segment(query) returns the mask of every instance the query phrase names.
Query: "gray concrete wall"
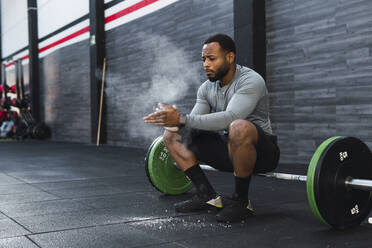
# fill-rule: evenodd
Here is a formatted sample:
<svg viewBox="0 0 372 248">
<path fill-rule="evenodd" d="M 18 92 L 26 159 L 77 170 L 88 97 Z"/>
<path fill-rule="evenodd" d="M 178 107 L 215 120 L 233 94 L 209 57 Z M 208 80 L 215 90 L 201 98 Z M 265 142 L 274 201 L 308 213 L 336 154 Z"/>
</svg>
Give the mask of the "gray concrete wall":
<svg viewBox="0 0 372 248">
<path fill-rule="evenodd" d="M 88 40 L 86 40 L 60 49 L 40 59 L 41 113 L 42 119 L 51 127 L 52 133 L 52 140 L 57 141 L 61 141 L 85 143 L 90 143 L 90 91 L 89 68 L 89 45 Z"/>
<path fill-rule="evenodd" d="M 372 130 L 371 126 L 372 114 L 372 2 L 368 0 L 357 1 L 335 0 L 324 1 L 320 0 L 303 1 L 291 0 L 266 0 L 267 61 L 267 79 L 271 97 L 272 120 L 275 132 L 279 135 L 279 141 L 282 152 L 281 161 L 292 163 L 308 163 L 317 146 L 328 137 L 336 135 L 355 136 L 361 138 L 372 148 Z"/>
</svg>

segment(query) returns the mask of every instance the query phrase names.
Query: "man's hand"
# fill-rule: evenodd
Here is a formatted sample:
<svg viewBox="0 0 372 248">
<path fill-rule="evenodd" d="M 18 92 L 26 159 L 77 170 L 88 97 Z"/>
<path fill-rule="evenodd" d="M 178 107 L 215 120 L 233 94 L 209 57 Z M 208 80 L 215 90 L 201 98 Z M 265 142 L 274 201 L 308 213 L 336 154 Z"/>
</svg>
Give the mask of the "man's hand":
<svg viewBox="0 0 372 248">
<path fill-rule="evenodd" d="M 166 127 L 178 127 L 180 124 L 180 115 L 181 115 L 176 106 L 171 106 L 159 103 L 157 109 L 156 107 L 156 111 L 144 117 L 144 121 L 147 123 L 154 125 Z"/>
</svg>

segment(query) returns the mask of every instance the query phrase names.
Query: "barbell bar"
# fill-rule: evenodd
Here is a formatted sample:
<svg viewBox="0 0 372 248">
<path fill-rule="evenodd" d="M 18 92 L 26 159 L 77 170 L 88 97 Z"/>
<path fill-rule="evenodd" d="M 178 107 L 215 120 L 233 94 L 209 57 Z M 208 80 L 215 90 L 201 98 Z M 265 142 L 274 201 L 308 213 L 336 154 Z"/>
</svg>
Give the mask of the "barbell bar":
<svg viewBox="0 0 372 248">
<path fill-rule="evenodd" d="M 306 181 L 306 178 L 308 178 L 304 175 L 299 175 L 283 173 L 270 172 L 268 173 L 258 173 L 253 175 L 255 175 L 264 177 L 280 179 L 285 180 L 302 181 Z M 200 166 L 203 170 L 212 171 L 218 171 L 218 170 L 208 165 L 201 164 Z"/>
<path fill-rule="evenodd" d="M 307 182 L 307 177 L 306 175 L 302 175 L 283 173 L 270 172 L 268 173 L 258 173 L 253 175 L 264 177 L 284 180 Z M 345 181 L 346 186 L 351 188 L 364 190 L 368 190 L 372 191 L 372 180 L 347 178 Z M 209 171 L 218 171 L 218 170 L 208 165 L 203 164 L 199 166 L 204 170 Z"/>
<path fill-rule="evenodd" d="M 273 172 L 256 174 L 254 175 L 278 179 L 299 181 L 306 182 L 306 186 L 308 201 L 313 213 L 320 221 L 337 229 L 342 229 L 351 228 L 359 225 L 368 215 L 372 208 L 372 154 L 367 145 L 357 138 L 351 137 L 346 137 L 336 136 L 327 139 L 318 147 L 313 155 L 309 165 L 307 175 L 299 175 Z M 169 154 L 162 140 L 162 137 L 158 137 L 151 145 L 148 150 L 145 160 L 145 167 L 148 178 L 152 185 L 158 190 L 166 194 L 178 195 L 188 191 L 193 187 L 192 183 L 186 176 L 183 171 L 178 168 Z M 217 170 L 207 165 L 201 165 L 201 169 L 217 171 Z"/>
</svg>

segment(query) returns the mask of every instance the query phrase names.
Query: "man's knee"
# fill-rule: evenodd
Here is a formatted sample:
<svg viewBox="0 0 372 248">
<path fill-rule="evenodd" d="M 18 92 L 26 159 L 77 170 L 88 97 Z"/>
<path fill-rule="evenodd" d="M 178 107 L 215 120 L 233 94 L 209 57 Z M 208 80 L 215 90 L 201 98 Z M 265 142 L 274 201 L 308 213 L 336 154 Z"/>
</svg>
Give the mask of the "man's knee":
<svg viewBox="0 0 372 248">
<path fill-rule="evenodd" d="M 248 121 L 244 120 L 235 120 L 230 124 L 229 129 L 229 141 L 233 143 L 238 145 L 247 143 L 256 144 L 258 139 L 258 134 L 256 126 L 252 123 Z"/>
</svg>

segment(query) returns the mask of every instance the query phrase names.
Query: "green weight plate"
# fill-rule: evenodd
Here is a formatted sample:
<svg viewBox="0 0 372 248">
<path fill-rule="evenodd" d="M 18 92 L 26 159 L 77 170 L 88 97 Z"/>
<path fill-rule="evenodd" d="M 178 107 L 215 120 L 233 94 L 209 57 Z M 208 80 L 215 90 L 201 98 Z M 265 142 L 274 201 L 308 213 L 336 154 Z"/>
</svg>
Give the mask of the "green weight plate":
<svg viewBox="0 0 372 248">
<path fill-rule="evenodd" d="M 312 209 L 316 216 L 323 222 L 337 229 L 342 229 L 351 228 L 358 225 L 367 217 L 371 210 L 372 206 L 372 193 L 367 190 L 353 189 L 346 186 L 345 181 L 349 178 L 372 179 L 372 154 L 367 145 L 357 138 L 351 137 L 334 137 L 325 141 L 317 150 L 309 167 L 307 189 L 309 201 Z"/>
<path fill-rule="evenodd" d="M 354 189 L 346 186 L 345 181 L 350 178 L 354 178 L 372 180 L 372 155 L 367 145 L 357 138 L 351 137 L 344 137 L 336 140 L 329 145 L 326 152 L 321 156 L 315 174 L 315 196 L 319 212 L 329 225 L 337 229 L 345 229 L 357 226 L 367 217 L 371 210 L 372 206 L 372 193 L 368 190 Z"/>
<path fill-rule="evenodd" d="M 167 150 L 163 142 L 162 137 L 158 137 L 151 145 L 148 150 L 147 155 L 145 159 L 145 166 L 146 174 L 149 180 L 154 187 L 161 192 L 167 194 L 174 195 L 178 195 L 186 192 L 192 188 L 193 186 L 192 182 L 186 177 L 185 173 L 176 167 L 173 160 Z"/>
<path fill-rule="evenodd" d="M 330 144 L 334 141 L 342 137 L 338 136 L 335 136 L 327 139 L 319 146 L 312 157 L 309 167 L 308 166 L 307 179 L 306 185 L 307 191 L 307 195 L 310 207 L 316 217 L 322 222 L 326 224 L 328 224 L 321 215 L 319 211 L 315 197 L 315 192 L 316 188 L 314 182 L 315 184 L 315 174 L 318 164 L 318 162 L 322 155 L 329 145 Z"/>
</svg>

